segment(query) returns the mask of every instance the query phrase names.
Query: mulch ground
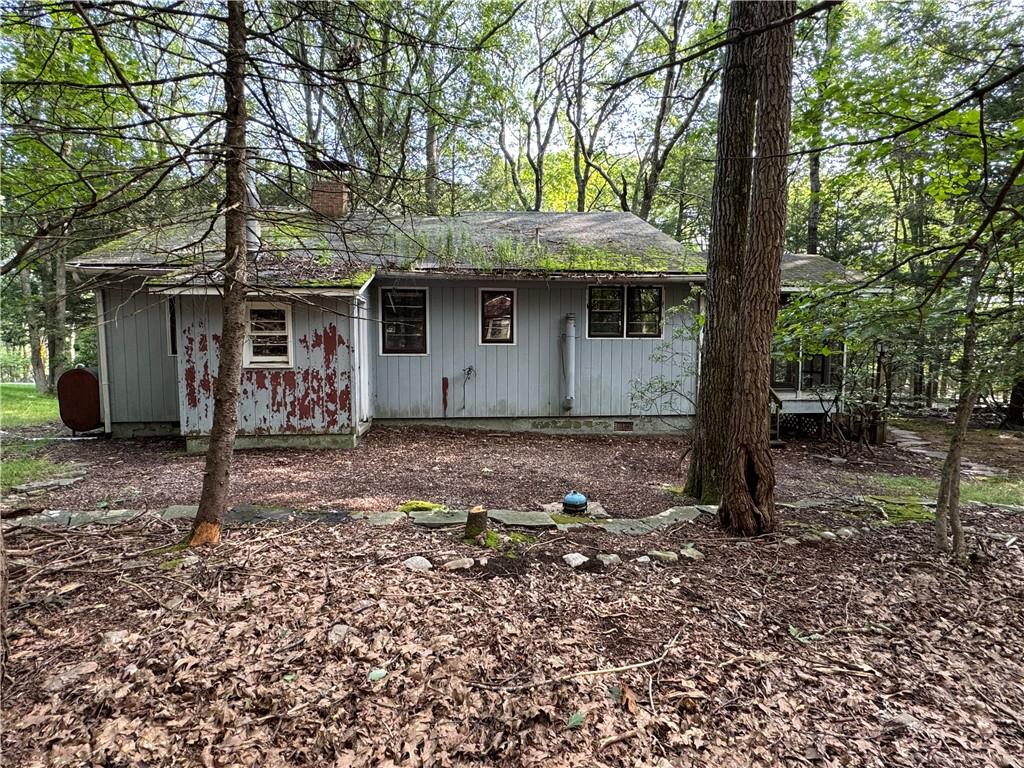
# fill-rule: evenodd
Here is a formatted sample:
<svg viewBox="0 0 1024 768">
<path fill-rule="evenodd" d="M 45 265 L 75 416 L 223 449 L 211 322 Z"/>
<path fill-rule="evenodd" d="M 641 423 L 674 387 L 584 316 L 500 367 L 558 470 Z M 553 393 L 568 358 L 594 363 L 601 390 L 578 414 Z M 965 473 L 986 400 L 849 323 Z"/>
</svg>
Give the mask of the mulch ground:
<svg viewBox="0 0 1024 768">
<path fill-rule="evenodd" d="M 308 522 L 231 528 L 219 548 L 198 554 L 146 552 L 177 540 L 183 528 L 148 516 L 113 528 L 17 529 L 5 535 L 12 560 L 10 660 L 3 699 L 2 765 L 16 766 L 465 766 L 1020 766 L 1024 743 L 1024 566 L 1019 543 L 989 545 L 989 556 L 961 568 L 930 554 L 928 525 L 872 526 L 850 541 L 786 546 L 779 535 L 751 541 L 729 540 L 707 519 L 637 539 L 589 531 L 553 533 L 515 547 L 515 558 L 461 543 L 449 532 L 414 529 L 407 521 L 386 529 L 354 521 L 333 526 Z M 572 571 L 559 561 L 566 551 L 636 553 L 695 542 L 706 558 L 661 568 L 625 563 L 608 571 Z M 458 556 L 489 557 L 469 571 L 410 572 L 401 562 L 416 553 L 439 563 Z M 1020 514 L 971 508 L 964 521 L 975 527 L 1024 528 Z M 629 461 L 669 462 L 670 449 L 653 458 L 633 442 L 606 447 Z M 793 524 L 838 524 L 817 510 L 793 512 Z M 458 441 L 426 450 L 425 467 Z M 493 455 L 520 456 L 506 440 Z"/>
<path fill-rule="evenodd" d="M 638 517 L 660 512 L 678 500 L 664 488 L 683 483 L 679 465 L 687 446 L 685 438 L 490 433 L 425 427 L 378 427 L 371 430 L 354 450 L 312 451 L 237 451 L 231 483 L 231 503 L 316 509 L 388 511 L 408 499 L 423 499 L 463 509 L 480 503 L 490 508 L 530 509 L 559 499 L 575 488 L 602 504 L 616 517 Z M 150 509 L 198 502 L 204 457 L 186 455 L 179 440 L 146 439 L 51 443 L 46 452 L 55 462 L 78 461 L 89 465 L 84 481 L 49 494 L 45 504 L 54 509 L 94 509 L 98 504 L 134 509 Z M 831 443 L 795 439 L 776 452 L 779 500 L 871 492 L 863 477 L 869 473 L 934 474 L 935 469 L 888 446 L 851 452 L 839 466 L 826 459 L 836 448 Z"/>
</svg>

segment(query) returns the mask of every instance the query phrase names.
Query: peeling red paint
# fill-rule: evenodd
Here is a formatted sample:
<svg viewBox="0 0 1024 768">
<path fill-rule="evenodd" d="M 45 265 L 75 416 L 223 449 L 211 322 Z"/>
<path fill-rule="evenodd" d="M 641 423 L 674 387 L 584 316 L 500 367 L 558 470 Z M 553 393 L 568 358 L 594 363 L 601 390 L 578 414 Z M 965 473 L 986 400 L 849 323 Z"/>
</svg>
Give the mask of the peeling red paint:
<svg viewBox="0 0 1024 768">
<path fill-rule="evenodd" d="M 350 373 L 347 369 L 347 358 L 339 361 L 338 354 L 347 344 L 335 325 L 326 323 L 324 327 L 301 329 L 306 332 L 296 338 L 296 369 L 245 369 L 241 375 L 240 434 L 316 434 L 345 432 L 351 423 L 353 405 Z M 183 420 L 187 433 L 203 434 L 209 430 L 221 337 L 201 329 L 199 334 L 188 328 L 194 335 L 185 339 L 184 385 L 187 403 Z"/>
<path fill-rule="evenodd" d="M 328 324 L 324 331 L 323 344 L 324 365 L 325 369 L 330 370 L 333 365 L 334 359 L 337 349 L 337 333 L 335 324 Z"/>
<path fill-rule="evenodd" d="M 349 412 L 351 407 L 351 390 L 350 385 L 346 384 L 344 388 L 341 390 L 339 398 L 339 409 L 344 412 Z"/>
</svg>

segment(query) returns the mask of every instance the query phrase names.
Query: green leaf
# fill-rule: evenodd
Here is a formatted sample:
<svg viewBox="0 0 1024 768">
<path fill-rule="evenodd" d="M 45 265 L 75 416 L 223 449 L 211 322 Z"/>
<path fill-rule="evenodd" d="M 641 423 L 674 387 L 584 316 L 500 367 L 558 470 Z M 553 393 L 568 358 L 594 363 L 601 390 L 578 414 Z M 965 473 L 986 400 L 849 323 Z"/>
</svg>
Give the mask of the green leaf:
<svg viewBox="0 0 1024 768">
<path fill-rule="evenodd" d="M 577 730 L 582 727 L 586 719 L 586 714 L 580 711 L 574 711 L 569 717 L 567 721 L 567 728 L 571 730 Z"/>
</svg>

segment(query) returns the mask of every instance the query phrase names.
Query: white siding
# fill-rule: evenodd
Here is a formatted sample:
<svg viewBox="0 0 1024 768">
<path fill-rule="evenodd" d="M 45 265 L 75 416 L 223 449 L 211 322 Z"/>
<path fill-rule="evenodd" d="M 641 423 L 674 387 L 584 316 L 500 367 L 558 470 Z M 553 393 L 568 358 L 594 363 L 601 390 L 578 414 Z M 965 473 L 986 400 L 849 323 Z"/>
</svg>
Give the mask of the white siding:
<svg viewBox="0 0 1024 768">
<path fill-rule="evenodd" d="M 692 398 L 695 388 L 695 341 L 687 335 L 673 339 L 673 331 L 692 323 L 692 311 L 667 313 L 664 339 L 586 339 L 587 284 L 580 282 L 429 281 L 410 279 L 378 279 L 371 291 L 371 318 L 380 321 L 379 288 L 397 285 L 429 288 L 428 352 L 426 356 L 380 355 L 379 322 L 371 335 L 375 418 L 443 418 L 442 378 L 449 378 L 448 418 L 595 416 L 633 416 L 646 415 L 630 398 L 633 380 L 649 381 L 653 376 L 673 377 Z M 517 339 L 515 346 L 479 344 L 479 291 L 481 287 L 516 287 Z M 564 391 L 561 338 L 566 313 L 577 314 L 576 379 L 576 405 L 570 413 L 562 409 Z M 665 306 L 694 304 L 687 285 L 665 283 Z M 670 360 L 658 363 L 652 358 L 668 344 L 675 344 L 679 353 Z M 692 414 L 692 406 L 679 400 L 663 410 L 664 414 Z M 476 374 L 467 381 L 462 372 L 471 365 Z"/>
</svg>

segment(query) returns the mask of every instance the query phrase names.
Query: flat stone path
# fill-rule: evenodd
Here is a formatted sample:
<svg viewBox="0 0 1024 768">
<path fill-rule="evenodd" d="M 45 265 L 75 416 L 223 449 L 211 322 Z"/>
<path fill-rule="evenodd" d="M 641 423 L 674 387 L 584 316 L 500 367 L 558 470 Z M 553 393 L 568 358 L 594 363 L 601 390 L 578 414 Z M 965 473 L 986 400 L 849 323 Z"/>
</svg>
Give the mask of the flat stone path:
<svg viewBox="0 0 1024 768">
<path fill-rule="evenodd" d="M 889 428 L 889 434 L 898 449 L 908 453 L 925 457 L 933 460 L 944 461 L 947 455 L 947 451 L 934 449 L 931 443 L 914 431 L 900 428 Z M 1007 470 L 977 462 L 961 457 L 961 474 L 966 477 L 983 478 L 1007 475 Z"/>
</svg>

